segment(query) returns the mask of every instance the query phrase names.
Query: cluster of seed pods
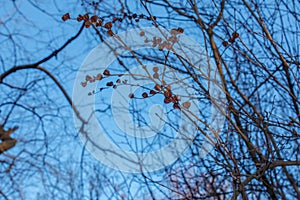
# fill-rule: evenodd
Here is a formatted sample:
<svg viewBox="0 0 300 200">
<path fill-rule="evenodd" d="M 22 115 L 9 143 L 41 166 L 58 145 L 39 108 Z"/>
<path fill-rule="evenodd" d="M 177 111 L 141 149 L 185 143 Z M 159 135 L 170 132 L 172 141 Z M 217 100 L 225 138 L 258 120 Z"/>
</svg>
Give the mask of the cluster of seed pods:
<svg viewBox="0 0 300 200">
<path fill-rule="evenodd" d="M 141 96 L 137 96 L 133 93 L 127 94 L 130 99 L 136 98 L 134 99 L 144 99 L 149 98 L 155 95 L 163 95 L 164 97 L 164 104 L 168 104 L 172 103 L 174 109 L 181 109 L 181 106 L 187 109 L 191 106 L 191 102 L 184 102 L 180 105 L 181 98 L 173 93 L 171 85 L 167 84 L 165 81 L 161 81 L 161 84 L 155 84 L 155 86 L 151 89 L 142 93 Z M 109 70 L 107 69 L 102 72 L 94 76 L 87 75 L 84 81 L 80 83 L 82 87 L 86 87 L 88 83 L 93 83 L 96 81 L 100 81 L 104 79 L 105 78 L 113 76 L 121 76 L 120 74 L 114 75 L 116 74 L 111 74 Z M 122 82 L 119 78 L 115 81 L 109 81 L 105 84 L 107 88 L 111 87 L 115 89 L 117 89 L 118 84 L 119 85 L 126 85 L 128 81 L 124 80 Z M 160 79 L 159 74 L 158 75 L 159 68 L 157 67 L 153 67 L 153 77 L 156 79 Z M 88 93 L 89 96 L 94 94 L 97 92 L 93 91 Z M 99 91 L 101 91 L 106 88 L 100 88 Z"/>
<path fill-rule="evenodd" d="M 106 29 L 108 37 L 109 36 L 113 36 L 114 34 L 114 32 L 112 30 L 113 24 L 117 22 L 123 22 L 124 19 L 135 20 L 133 21 L 138 22 L 143 19 L 145 20 L 152 21 L 156 21 L 156 17 L 154 16 L 146 16 L 143 14 L 137 14 L 135 13 L 131 14 L 123 13 L 123 16 L 121 17 L 113 17 L 112 20 L 105 23 L 104 23 L 103 19 L 102 19 L 96 15 L 93 15 L 91 16 L 87 13 L 83 15 L 79 14 L 77 18 L 75 19 L 79 22 L 85 21 L 84 22 L 84 24 L 86 28 L 90 28 L 92 25 L 96 27 L 101 27 L 105 29 Z M 65 21 L 72 19 L 69 13 L 67 13 L 62 16 L 62 20 Z"/>
<path fill-rule="evenodd" d="M 122 17 L 115 17 L 110 21 L 103 23 L 103 20 L 96 15 L 90 17 L 87 13 L 83 15 L 77 15 L 79 16 L 75 19 L 79 22 L 84 21 L 85 28 L 89 28 L 90 26 L 101 27 L 107 30 L 107 35 L 111 36 L 115 33 L 111 30 L 115 22 L 122 22 L 126 17 L 130 20 L 134 20 L 138 22 L 142 19 L 156 21 L 156 17 L 152 16 L 148 17 L 143 14 L 139 14 L 139 15 L 135 13 L 130 15 L 125 12 Z M 138 97 L 131 93 L 127 96 L 130 98 L 143 99 L 148 98 L 155 95 L 162 94 L 164 97 L 164 103 L 168 104 L 172 103 L 174 109 L 179 109 L 183 108 L 187 109 L 191 106 L 191 102 L 184 102 L 180 105 L 181 98 L 174 94 L 173 94 L 171 86 L 164 82 L 166 81 L 161 81 L 161 84 L 155 84 L 154 88 L 142 93 L 141 97 Z M 170 30 L 171 35 L 164 39 L 157 37 L 147 38 L 146 33 L 143 31 L 139 32 L 141 37 L 145 37 L 144 42 L 147 43 L 152 42 L 152 47 L 154 47 L 161 51 L 165 49 L 169 51 L 178 40 L 177 35 L 184 33 L 184 29 L 179 27 Z M 94 76 L 86 75 L 85 80 L 81 82 L 81 87 L 86 87 L 88 83 L 93 83 L 96 81 L 100 81 L 107 77 L 116 76 L 123 76 L 120 74 L 115 75 L 110 73 L 111 72 L 107 69 L 100 73 Z M 111 81 L 106 82 L 106 87 L 111 87 L 116 89 L 118 85 L 127 84 L 126 80 L 122 81 L 118 78 L 115 82 Z M 158 71 L 159 71 L 159 67 L 153 67 L 153 78 L 159 81 L 160 79 Z M 71 19 L 70 15 L 71 14 L 67 13 L 62 16 L 62 20 L 65 21 Z M 88 95 L 92 95 L 96 93 L 94 90 L 92 92 L 88 92 Z M 100 88 L 99 91 L 101 91 L 106 88 Z"/>
<path fill-rule="evenodd" d="M 230 44 L 228 43 L 234 43 L 237 38 L 239 38 L 239 32 L 238 34 L 235 30 L 232 34 L 232 36 L 227 40 L 229 41 L 223 41 L 222 44 L 225 48 L 226 47 Z"/>
</svg>

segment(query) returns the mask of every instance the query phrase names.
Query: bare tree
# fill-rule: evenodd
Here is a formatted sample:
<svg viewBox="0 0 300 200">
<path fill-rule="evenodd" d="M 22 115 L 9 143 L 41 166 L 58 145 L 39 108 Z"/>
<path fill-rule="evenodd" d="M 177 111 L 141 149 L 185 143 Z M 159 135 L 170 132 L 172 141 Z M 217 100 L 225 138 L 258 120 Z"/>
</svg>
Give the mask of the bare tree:
<svg viewBox="0 0 300 200">
<path fill-rule="evenodd" d="M 29 199 L 33 198 L 60 199 L 300 199 L 299 184 L 300 164 L 299 157 L 300 107 L 299 58 L 299 0 L 263 2 L 253 0 L 181 1 L 158 0 L 129 2 L 125 1 L 81 1 L 70 5 L 42 4 L 35 1 L 12 2 L 10 6 L 14 12 L 9 17 L 1 18 L 1 40 L 4 51 L 1 55 L 0 87 L 1 96 L 0 141 L 0 175 L 1 179 L 0 194 L 6 199 Z M 106 137 L 122 148 L 137 154 L 138 162 L 113 150 L 99 146 L 92 130 L 87 128 L 91 118 L 85 118 L 85 108 L 76 103 L 78 96 L 72 99 L 71 87 L 76 77 L 73 93 L 79 92 L 82 102 L 90 98 L 98 99 L 92 114 L 99 120 L 100 127 L 105 130 Z M 178 137 L 189 144 L 174 162 L 168 163 L 167 157 L 152 157 L 153 165 L 143 165 L 150 151 L 160 149 Z M 138 169 L 138 173 L 131 174 L 106 167 L 95 159 L 92 147 L 99 157 L 116 166 L 121 166 L 111 155 L 115 154 L 123 160 L 129 160 L 129 166 Z M 83 56 L 100 42 L 104 48 L 97 52 L 113 55 L 111 63 L 102 56 L 100 60 L 85 60 L 79 69 Z M 157 132 L 150 138 L 135 138 L 138 127 L 147 127 L 142 134 Z M 152 118 L 148 120 L 148 108 L 155 103 L 161 104 L 165 110 L 154 109 Z M 131 41 L 126 36 L 131 29 L 138 30 Z M 174 143 L 171 154 L 176 155 L 182 148 Z M 121 116 L 118 124 L 118 115 L 126 112 L 131 116 L 130 120 Z M 75 117 L 77 132 L 73 129 L 72 112 Z M 150 167 L 161 166 L 158 171 L 148 172 Z M 113 94 L 121 103 L 112 101 L 108 96 Z M 29 14 L 26 9 L 35 10 L 37 17 Z M 221 118 L 213 120 L 214 113 L 220 113 Z M 129 136 L 121 133 L 120 129 L 133 134 Z M 103 66 L 106 61 L 110 66 L 103 71 Z M 121 102 L 129 102 L 126 108 L 122 106 Z M 81 144 L 78 136 L 87 143 Z M 135 47 L 140 41 L 142 48 Z M 143 81 L 144 85 L 133 81 Z M 184 119 L 182 125 L 178 119 Z"/>
</svg>

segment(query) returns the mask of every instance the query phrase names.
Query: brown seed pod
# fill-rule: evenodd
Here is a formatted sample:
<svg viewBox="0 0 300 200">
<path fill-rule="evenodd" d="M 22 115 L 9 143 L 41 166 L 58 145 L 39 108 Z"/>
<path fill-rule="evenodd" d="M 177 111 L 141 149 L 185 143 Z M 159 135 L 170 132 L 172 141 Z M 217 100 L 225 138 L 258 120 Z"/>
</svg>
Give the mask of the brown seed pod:
<svg viewBox="0 0 300 200">
<path fill-rule="evenodd" d="M 148 97 L 148 93 L 144 92 L 142 95 L 143 98 L 147 98 Z"/>
<path fill-rule="evenodd" d="M 70 17 L 69 13 L 67 13 L 62 16 L 62 20 L 65 21 L 70 19 Z"/>
<path fill-rule="evenodd" d="M 172 99 L 170 98 L 166 98 L 168 97 L 164 98 L 164 103 L 168 104 L 172 102 Z"/>
<path fill-rule="evenodd" d="M 171 91 L 171 85 L 167 85 L 166 89 L 170 91 Z"/>
<path fill-rule="evenodd" d="M 103 20 L 99 19 L 98 20 L 96 23 L 96 25 L 97 27 L 102 26 L 102 21 Z"/>
<path fill-rule="evenodd" d="M 154 73 L 153 76 L 153 78 L 158 79 L 159 78 L 159 74 L 158 73 Z"/>
<path fill-rule="evenodd" d="M 81 22 L 83 20 L 83 16 L 82 15 L 78 15 L 77 20 L 79 22 Z"/>
<path fill-rule="evenodd" d="M 232 34 L 233 39 L 234 38 L 238 38 L 239 36 L 239 32 L 238 34 L 235 30 Z"/>
<path fill-rule="evenodd" d="M 154 88 L 155 90 L 160 91 L 161 90 L 161 86 L 157 84 L 156 84 Z"/>
<path fill-rule="evenodd" d="M 83 20 L 88 21 L 89 19 L 89 14 L 87 12 L 84 16 L 83 14 Z"/>
<path fill-rule="evenodd" d="M 111 22 L 107 22 L 106 24 L 105 22 L 104 28 L 109 29 L 111 29 L 113 25 L 113 23 Z"/>
<path fill-rule="evenodd" d="M 184 29 L 180 27 L 178 28 L 177 29 L 178 33 L 181 34 L 184 32 Z"/>
<path fill-rule="evenodd" d="M 88 28 L 91 26 L 91 22 L 89 21 L 85 21 L 85 27 Z"/>
<path fill-rule="evenodd" d="M 101 80 L 102 78 L 102 74 L 98 73 L 100 74 L 96 74 L 98 75 L 93 79 L 97 80 Z"/>
<path fill-rule="evenodd" d="M 134 98 L 134 94 L 132 93 L 131 92 L 128 96 L 130 97 L 128 98 Z"/>
<path fill-rule="evenodd" d="M 157 92 L 153 90 L 150 90 L 150 94 L 155 95 Z"/>
<path fill-rule="evenodd" d="M 108 30 L 107 33 L 108 36 L 112 37 L 114 34 L 115 33 L 111 30 Z"/>
<path fill-rule="evenodd" d="M 157 67 L 153 67 L 153 71 L 157 73 L 159 70 L 159 68 Z"/>
<path fill-rule="evenodd" d="M 93 79 L 90 75 L 86 75 L 86 79 L 85 77 L 86 81 L 91 81 Z"/>
<path fill-rule="evenodd" d="M 235 42 L 235 38 L 233 37 L 229 39 L 228 42 L 232 43 Z"/>
<path fill-rule="evenodd" d="M 142 30 L 140 33 L 140 36 L 144 36 L 145 34 L 144 30 L 143 32 Z"/>
<path fill-rule="evenodd" d="M 227 41 L 223 41 L 222 44 L 225 48 L 226 47 L 229 45 Z"/>
<path fill-rule="evenodd" d="M 81 82 L 82 87 L 86 87 L 87 83 L 88 82 Z"/>
<path fill-rule="evenodd" d="M 164 94 L 165 97 L 168 98 L 172 97 L 172 92 L 170 91 L 165 91 Z"/>
<path fill-rule="evenodd" d="M 97 22 L 98 18 L 98 16 L 97 15 L 93 15 L 90 20 L 93 24 L 94 23 Z"/>
<path fill-rule="evenodd" d="M 113 86 L 113 82 L 111 81 L 109 82 L 108 83 L 107 81 L 106 86 Z"/>
<path fill-rule="evenodd" d="M 110 75 L 110 71 L 106 69 L 105 69 L 103 73 L 104 75 L 109 76 Z"/>
<path fill-rule="evenodd" d="M 174 109 L 180 109 L 180 108 L 178 103 L 174 103 L 173 106 Z"/>
<path fill-rule="evenodd" d="M 189 102 L 185 102 L 182 104 L 184 108 L 189 109 L 189 108 L 191 105 L 191 103 Z"/>
</svg>

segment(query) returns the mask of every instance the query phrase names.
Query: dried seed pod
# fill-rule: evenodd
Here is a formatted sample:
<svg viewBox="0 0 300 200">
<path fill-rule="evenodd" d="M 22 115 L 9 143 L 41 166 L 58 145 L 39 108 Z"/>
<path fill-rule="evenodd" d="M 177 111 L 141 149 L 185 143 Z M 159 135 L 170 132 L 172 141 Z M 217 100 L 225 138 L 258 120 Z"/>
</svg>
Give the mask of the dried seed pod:
<svg viewBox="0 0 300 200">
<path fill-rule="evenodd" d="M 142 95 L 143 98 L 147 98 L 148 97 L 148 93 L 144 92 Z"/>
<path fill-rule="evenodd" d="M 234 38 L 238 38 L 239 36 L 239 32 L 238 34 L 235 30 L 232 34 L 233 39 Z"/>
<path fill-rule="evenodd" d="M 156 84 L 154 88 L 155 90 L 160 91 L 161 90 L 161 86 L 157 84 Z"/>
<path fill-rule="evenodd" d="M 87 82 L 81 82 L 82 87 L 86 87 L 87 86 Z"/>
<path fill-rule="evenodd" d="M 159 74 L 158 73 L 154 73 L 153 76 L 153 78 L 158 79 L 159 78 Z"/>
<path fill-rule="evenodd" d="M 90 75 L 86 75 L 86 79 L 85 77 L 86 81 L 91 81 L 93 79 Z"/>
<path fill-rule="evenodd" d="M 172 92 L 170 91 L 165 91 L 164 94 L 165 97 L 168 98 L 172 97 Z"/>
<path fill-rule="evenodd" d="M 97 15 L 93 15 L 90 20 L 93 24 L 94 23 L 97 22 L 98 18 L 98 16 Z"/>
<path fill-rule="evenodd" d="M 103 73 L 104 75 L 109 76 L 110 75 L 110 71 L 106 69 L 105 69 Z"/>
<path fill-rule="evenodd" d="M 83 20 L 83 16 L 82 15 L 78 15 L 77 20 L 79 22 L 81 22 Z"/>
<path fill-rule="evenodd" d="M 143 32 L 142 30 L 140 33 L 140 36 L 144 36 L 145 34 L 144 30 Z"/>
<path fill-rule="evenodd" d="M 65 21 L 70 19 L 70 17 L 69 13 L 67 13 L 62 16 L 62 20 Z"/>
<path fill-rule="evenodd" d="M 226 47 L 229 45 L 227 41 L 223 41 L 222 44 L 225 48 Z"/>
<path fill-rule="evenodd" d="M 111 22 L 107 22 L 106 24 L 105 22 L 104 28 L 109 29 L 111 29 L 113 25 L 113 23 Z"/>
<path fill-rule="evenodd" d="M 182 104 L 184 108 L 189 109 L 189 108 L 191 105 L 191 103 L 189 102 L 185 102 Z"/>
<path fill-rule="evenodd" d="M 101 80 L 102 78 L 102 74 L 98 73 L 100 74 L 97 74 L 97 77 L 96 75 L 95 80 Z"/>
<path fill-rule="evenodd" d="M 113 86 L 114 85 L 112 81 L 108 82 L 107 81 L 106 86 Z"/>
<path fill-rule="evenodd" d="M 83 14 L 83 20 L 88 21 L 89 19 L 89 14 L 87 12 L 84 16 Z"/>
<path fill-rule="evenodd" d="M 171 85 L 167 85 L 166 89 L 170 91 L 171 91 Z"/>
<path fill-rule="evenodd" d="M 164 103 L 168 104 L 172 102 L 172 99 L 170 98 L 166 98 L 168 97 L 164 98 Z"/>
<path fill-rule="evenodd" d="M 178 103 L 174 103 L 173 106 L 174 109 L 180 109 L 180 108 Z"/>
<path fill-rule="evenodd" d="M 159 68 L 157 67 L 153 67 L 153 71 L 157 73 L 159 70 Z"/>
<path fill-rule="evenodd" d="M 150 94 L 155 95 L 157 92 L 153 90 L 150 90 Z"/>
<path fill-rule="evenodd" d="M 96 23 L 96 25 L 97 27 L 102 26 L 102 21 L 103 20 L 99 19 L 98 20 Z"/>
<path fill-rule="evenodd" d="M 91 26 L 91 22 L 89 21 L 85 21 L 85 27 L 88 28 Z"/>
<path fill-rule="evenodd" d="M 108 36 L 112 37 L 114 34 L 115 33 L 111 30 L 108 30 L 107 33 Z"/>
<path fill-rule="evenodd" d="M 229 39 L 228 42 L 232 43 L 235 42 L 235 38 L 233 37 Z"/>
<path fill-rule="evenodd" d="M 180 27 L 178 27 L 177 30 L 178 33 L 181 34 L 184 32 L 184 29 Z"/>
</svg>

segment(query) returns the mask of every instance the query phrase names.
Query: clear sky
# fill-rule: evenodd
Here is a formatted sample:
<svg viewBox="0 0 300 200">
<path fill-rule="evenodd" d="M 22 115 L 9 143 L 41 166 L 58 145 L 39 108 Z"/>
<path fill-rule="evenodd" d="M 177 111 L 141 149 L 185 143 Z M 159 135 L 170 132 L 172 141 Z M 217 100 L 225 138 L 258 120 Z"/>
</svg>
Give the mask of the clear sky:
<svg viewBox="0 0 300 200">
<path fill-rule="evenodd" d="M 1 84 L 0 97 L 0 123 L 5 122 L 5 127 L 12 127 L 16 125 L 20 127 L 14 136 L 19 140 L 17 146 L 9 151 L 13 155 L 18 155 L 18 164 L 10 173 L 11 177 L 6 177 L 0 172 L 0 179 L 4 180 L 0 188 L 13 197 L 15 190 L 24 195 L 25 199 L 47 198 L 47 192 L 61 198 L 74 199 L 82 195 L 87 196 L 90 191 L 107 195 L 104 199 L 111 195 L 116 199 L 121 199 L 123 194 L 133 195 L 143 190 L 148 195 L 148 186 L 155 191 L 165 192 L 169 190 L 156 186 L 139 174 L 129 174 L 116 171 L 109 168 L 93 157 L 83 146 L 74 123 L 72 110 L 66 99 L 55 83 L 44 73 L 37 70 L 31 69 L 16 72 L 5 79 L 4 83 L 9 83 L 9 85 Z M 59 48 L 80 30 L 81 24 L 74 20 L 63 22 L 61 16 L 68 12 L 73 20 L 80 14 L 90 13 L 99 15 L 105 22 L 109 21 L 116 15 L 120 17 L 120 6 L 117 0 L 103 1 L 98 12 L 93 13 L 92 6 L 85 3 L 83 7 L 80 0 L 71 1 L 47 0 L 18 0 L 14 1 L 0 0 L 0 74 L 14 66 L 32 64 L 46 57 Z M 252 48 L 250 56 L 263 62 L 266 68 L 271 71 L 281 67 L 281 63 L 264 55 L 270 45 L 259 27 L 252 23 L 249 13 L 236 12 L 236 7 L 229 4 L 224 15 L 229 23 L 216 28 L 216 42 L 224 60 L 229 63 L 229 70 L 235 71 L 234 76 L 244 76 L 244 81 L 237 84 L 246 95 L 269 75 L 261 67 L 253 68 L 246 59 L 237 56 L 234 48 L 249 52 L 244 43 Z M 53 75 L 65 89 L 71 98 L 77 86 L 80 92 L 79 97 L 88 99 L 89 85 L 84 90 L 76 80 L 78 72 L 94 48 L 102 42 L 92 29 L 84 29 L 80 36 L 76 39 L 57 55 L 40 65 Z M 153 137 L 143 143 L 131 136 L 127 136 L 116 124 L 113 114 L 122 116 L 117 109 L 116 113 L 111 112 L 111 96 L 114 90 L 110 88 L 97 93 L 93 96 L 96 100 L 96 117 L 109 138 L 119 142 L 118 145 L 128 150 L 143 150 L 148 151 L 144 144 L 158 142 L 150 147 L 160 148 L 177 134 L 173 131 L 166 140 L 161 139 L 170 131 L 167 127 Z M 264 99 L 256 108 L 263 113 L 267 110 L 269 119 L 274 120 L 291 117 L 295 112 L 285 106 L 289 99 L 281 96 L 282 91 L 267 83 L 257 88 L 262 96 L 252 96 L 250 100 L 254 102 Z M 152 14 L 160 17 L 159 26 L 169 29 L 180 27 L 184 28 L 184 34 L 197 42 L 204 48 L 207 41 L 203 40 L 201 30 L 193 20 L 189 20 L 179 17 L 168 9 L 156 5 L 149 8 Z M 299 24 L 294 24 L 287 19 L 284 8 L 282 17 L 266 23 L 274 24 L 273 28 L 274 35 L 279 38 L 282 49 L 287 49 L 294 54 L 299 56 L 299 34 L 291 34 L 299 31 Z M 139 118 L 127 117 L 134 119 L 142 125 L 150 120 L 147 110 L 154 104 L 161 103 L 165 97 L 156 96 L 145 100 L 137 99 L 130 101 L 129 107 L 133 114 L 141 114 Z M 118 34 L 136 27 L 153 27 L 152 22 L 145 20 L 138 23 L 123 23 L 115 22 L 114 29 Z M 233 48 L 224 47 L 222 43 L 234 30 L 238 31 L 243 42 L 233 44 Z M 201 117 L 205 118 L 211 114 L 210 103 L 205 101 L 204 95 L 196 93 L 197 98 L 204 98 L 199 106 Z M 147 11 L 136 1 L 129 1 L 127 5 L 132 12 L 147 15 Z M 166 119 L 170 120 L 172 125 L 179 126 L 180 111 L 172 110 Z M 197 164 L 210 165 L 211 157 L 201 163 L 196 158 L 196 166 L 188 169 L 202 175 L 203 169 Z M 147 174 L 155 180 L 164 181 L 166 171 L 161 170 L 155 173 Z M 116 61 L 111 63 L 109 69 L 113 72 L 127 72 Z M 174 168 L 180 169 L 190 155 L 185 153 L 180 161 L 174 164 Z M 290 32 L 286 34 L 281 31 L 279 19 L 284 20 Z M 108 78 L 99 83 L 94 83 L 96 89 L 106 86 L 106 81 L 115 81 L 115 78 Z M 124 58 L 125 62 L 136 72 L 135 67 L 140 67 L 137 62 Z M 144 49 L 139 52 L 156 57 L 157 50 Z M 291 148 L 286 148 L 285 153 L 293 159 L 298 156 Z M 299 68 L 290 69 L 296 81 L 299 74 Z M 135 96 L 142 96 L 144 90 L 140 88 L 135 92 Z M 257 128 L 252 124 L 245 123 L 250 130 Z M 209 17 L 210 13 L 203 8 L 203 16 Z M 272 13 L 265 12 L 266 18 L 272 19 Z M 244 100 L 238 97 L 236 104 L 243 104 Z M 99 69 L 103 68 L 104 60 L 98 63 Z M 172 108 L 172 104 L 164 105 L 165 110 Z M 289 61 L 300 59 L 291 57 L 287 54 Z M 102 55 L 104 47 L 95 53 Z M 24 87 L 29 88 L 26 92 L 19 88 Z M 238 96 L 237 92 L 233 90 L 232 96 Z M 211 57 L 212 51 L 208 48 L 207 52 Z M 255 135 L 249 139 L 254 140 L 259 137 Z M 285 133 L 279 127 L 279 134 Z M 274 101 L 279 104 L 272 108 Z M 278 78 L 282 77 L 278 73 L 274 73 Z M 154 84 L 148 84 L 147 87 L 154 87 Z M 168 17 L 174 18 L 178 20 L 169 20 Z M 13 110 L 11 105 L 18 105 Z M 104 34 L 104 39 L 110 38 Z M 193 50 L 193 45 L 187 44 Z M 93 68 L 96 74 L 98 68 Z M 8 156 L 10 162 L 14 159 Z M 224 185 L 229 183 L 224 179 Z M 146 182 L 150 185 L 140 185 Z M 299 96 L 299 89 L 295 95 Z M 241 110 L 248 109 L 241 106 Z M 283 148 L 287 144 L 280 144 Z M 130 187 L 130 191 L 123 190 Z M 150 196 L 139 197 L 144 199 Z M 235 17 L 239 20 L 237 25 Z M 102 186 L 96 187 L 94 183 Z M 295 80 L 293 84 L 298 85 Z M 189 86 L 194 86 L 192 82 Z M 181 85 L 179 89 L 185 87 Z M 151 65 L 150 60 L 147 64 Z M 278 132 L 275 126 L 274 130 Z"/>
</svg>

